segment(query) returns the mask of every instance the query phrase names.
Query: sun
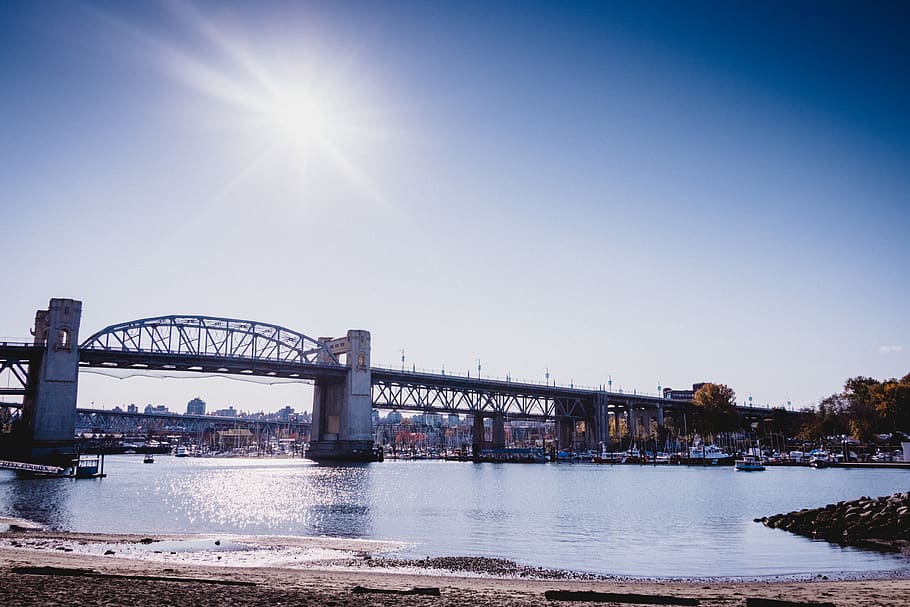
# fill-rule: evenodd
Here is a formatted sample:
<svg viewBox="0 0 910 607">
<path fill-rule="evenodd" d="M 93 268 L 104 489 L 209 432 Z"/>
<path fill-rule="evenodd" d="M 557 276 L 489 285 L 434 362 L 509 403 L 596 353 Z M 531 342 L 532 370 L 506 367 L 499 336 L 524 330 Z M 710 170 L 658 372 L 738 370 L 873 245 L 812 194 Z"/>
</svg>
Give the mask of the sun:
<svg viewBox="0 0 910 607">
<path fill-rule="evenodd" d="M 338 130 L 338 125 L 333 122 L 332 105 L 314 93 L 308 93 L 303 86 L 285 86 L 278 90 L 266 106 L 265 124 L 274 130 L 276 135 L 287 143 L 304 150 L 310 149 L 315 145 L 321 147 L 331 143 L 333 136 Z"/>
<path fill-rule="evenodd" d="M 193 93 L 197 104 L 188 114 L 220 129 L 233 140 L 222 138 L 216 145 L 229 145 L 248 153 L 246 163 L 225 180 L 225 189 L 268 176 L 270 184 L 322 184 L 326 187 L 348 187 L 356 191 L 359 199 L 385 205 L 386 201 L 367 169 L 386 157 L 382 144 L 395 137 L 374 71 L 362 69 L 358 59 L 362 54 L 298 37 L 253 35 L 239 22 L 216 23 L 190 5 L 172 4 L 182 27 L 190 33 L 189 42 L 174 43 L 167 34 L 161 37 L 131 30 L 150 54 L 181 87 Z"/>
</svg>

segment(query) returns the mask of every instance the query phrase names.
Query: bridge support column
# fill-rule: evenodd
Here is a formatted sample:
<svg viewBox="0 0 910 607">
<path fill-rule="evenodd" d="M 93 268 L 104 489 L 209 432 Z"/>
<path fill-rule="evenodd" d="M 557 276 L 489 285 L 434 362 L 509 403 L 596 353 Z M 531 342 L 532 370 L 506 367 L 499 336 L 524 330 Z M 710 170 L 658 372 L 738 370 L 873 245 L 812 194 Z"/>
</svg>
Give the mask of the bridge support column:
<svg viewBox="0 0 910 607">
<path fill-rule="evenodd" d="M 317 381 L 314 390 L 313 416 L 310 446 L 306 456 L 316 461 L 375 461 L 381 458 L 381 453 L 374 449 L 372 430 L 372 389 L 370 365 L 370 332 L 361 330 L 350 330 L 344 338 L 319 340 L 328 342 L 333 353 L 346 355 L 347 372 L 343 382 Z M 318 362 L 331 362 L 326 359 Z"/>
<path fill-rule="evenodd" d="M 663 429 L 664 423 L 664 407 L 662 403 L 657 405 L 657 422 L 659 427 Z"/>
<path fill-rule="evenodd" d="M 609 449 L 610 441 L 610 424 L 608 402 L 608 394 L 601 392 L 597 394 L 594 406 L 593 432 L 588 433 L 591 438 L 588 447 L 597 447 L 600 442 Z"/>
<path fill-rule="evenodd" d="M 622 435 L 621 430 L 622 432 L 621 420 L 620 418 L 622 414 L 618 408 L 614 408 L 613 412 L 613 416 L 614 430 L 613 434 L 619 441 L 621 444 Z M 611 444 L 611 451 L 615 450 Z"/>
<path fill-rule="evenodd" d="M 505 448 L 506 444 L 505 437 L 505 423 L 504 416 L 500 415 L 497 415 L 492 418 L 492 449 L 498 449 Z"/>
<path fill-rule="evenodd" d="M 28 443 L 23 454 L 29 461 L 67 467 L 71 464 L 75 454 L 74 446 L 79 358 L 78 335 L 81 318 L 81 302 L 75 299 L 50 299 L 48 310 L 39 310 L 36 314 L 34 331 L 34 344 L 45 347 L 40 364 L 35 368 L 29 367 L 28 389 L 22 405 Z"/>
<path fill-rule="evenodd" d="M 558 418 L 556 422 L 557 429 L 558 445 L 560 449 L 574 449 L 573 438 L 574 440 L 575 421 L 571 418 Z"/>
<path fill-rule="evenodd" d="M 479 414 L 475 414 L 473 418 L 472 439 L 473 456 L 475 460 L 479 458 L 485 445 L 485 439 L 484 418 Z"/>
<path fill-rule="evenodd" d="M 632 413 L 632 433 L 636 440 L 637 441 L 641 437 L 644 432 L 644 428 L 646 424 L 646 417 L 643 411 L 639 409 Z"/>
</svg>

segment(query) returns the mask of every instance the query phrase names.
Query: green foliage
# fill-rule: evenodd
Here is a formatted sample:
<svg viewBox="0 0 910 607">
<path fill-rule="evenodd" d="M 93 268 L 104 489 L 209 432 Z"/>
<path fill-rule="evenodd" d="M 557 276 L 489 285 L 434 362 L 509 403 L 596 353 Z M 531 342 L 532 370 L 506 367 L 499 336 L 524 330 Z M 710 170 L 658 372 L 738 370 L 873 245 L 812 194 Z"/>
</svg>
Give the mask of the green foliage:
<svg viewBox="0 0 910 607">
<path fill-rule="evenodd" d="M 851 433 L 851 425 L 848 413 L 849 404 L 844 394 L 834 394 L 822 400 L 815 409 L 807 414 L 797 436 L 804 440 L 813 440 L 826 436 L 836 436 Z"/>
<path fill-rule="evenodd" d="M 697 419 L 702 431 L 711 433 L 731 431 L 737 429 L 740 425 L 740 418 L 735 406 L 735 391 L 723 384 L 706 383 L 696 392 L 693 398 Z"/>
</svg>

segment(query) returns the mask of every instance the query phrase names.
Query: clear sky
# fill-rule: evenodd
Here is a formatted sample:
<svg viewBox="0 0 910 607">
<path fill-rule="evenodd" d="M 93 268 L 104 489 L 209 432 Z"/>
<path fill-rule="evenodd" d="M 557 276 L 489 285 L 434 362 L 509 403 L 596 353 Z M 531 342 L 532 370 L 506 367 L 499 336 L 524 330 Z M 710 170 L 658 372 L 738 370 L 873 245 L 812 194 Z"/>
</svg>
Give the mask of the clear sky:
<svg viewBox="0 0 910 607">
<path fill-rule="evenodd" d="M 485 375 L 565 383 L 651 392 L 707 380 L 730 384 L 741 400 L 805 407 L 834 392 L 851 376 L 895 377 L 910 372 L 910 8 L 906 2 L 342 2 L 38 2 L 7 0 L 0 5 L 0 231 L 2 242 L 0 337 L 26 338 L 36 310 L 56 296 L 83 300 L 82 339 L 109 324 L 165 314 L 203 314 L 273 322 L 318 338 L 360 328 L 372 331 L 373 363 L 409 366 L 475 374 L 479 358 Z M 79 406 L 164 403 L 179 411 L 197 394 L 210 406 L 251 410 L 310 409 L 310 388 L 217 380 L 117 379 L 81 374 Z"/>
</svg>

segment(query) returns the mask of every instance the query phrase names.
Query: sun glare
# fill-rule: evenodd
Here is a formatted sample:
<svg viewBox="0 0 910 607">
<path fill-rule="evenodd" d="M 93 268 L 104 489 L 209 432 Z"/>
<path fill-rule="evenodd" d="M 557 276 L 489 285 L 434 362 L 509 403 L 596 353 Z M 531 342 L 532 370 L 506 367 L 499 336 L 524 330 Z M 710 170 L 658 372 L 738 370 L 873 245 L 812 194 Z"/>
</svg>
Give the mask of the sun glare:
<svg viewBox="0 0 910 607">
<path fill-rule="evenodd" d="M 278 135 L 291 144 L 305 149 L 311 147 L 315 143 L 322 144 L 331 138 L 333 129 L 330 105 L 323 102 L 317 97 L 307 95 L 304 91 L 291 89 L 279 93 L 271 106 L 267 120 L 272 128 L 276 129 Z"/>
<path fill-rule="evenodd" d="M 387 122 L 375 124 L 377 100 L 368 83 L 352 60 L 357 54 L 347 54 L 323 47 L 313 40 L 305 42 L 251 37 L 242 24 L 217 24 L 188 4 L 174 4 L 175 16 L 196 35 L 197 45 L 172 44 L 167 36 L 157 37 L 135 30 L 130 30 L 178 82 L 196 92 L 205 102 L 204 111 L 225 124 L 227 132 L 247 132 L 250 138 L 240 146 L 250 148 L 249 163 L 228 180 L 229 188 L 265 172 L 285 171 L 285 181 L 323 179 L 325 184 L 346 184 L 374 203 L 384 201 L 364 168 L 370 145 L 388 134 Z"/>
</svg>

